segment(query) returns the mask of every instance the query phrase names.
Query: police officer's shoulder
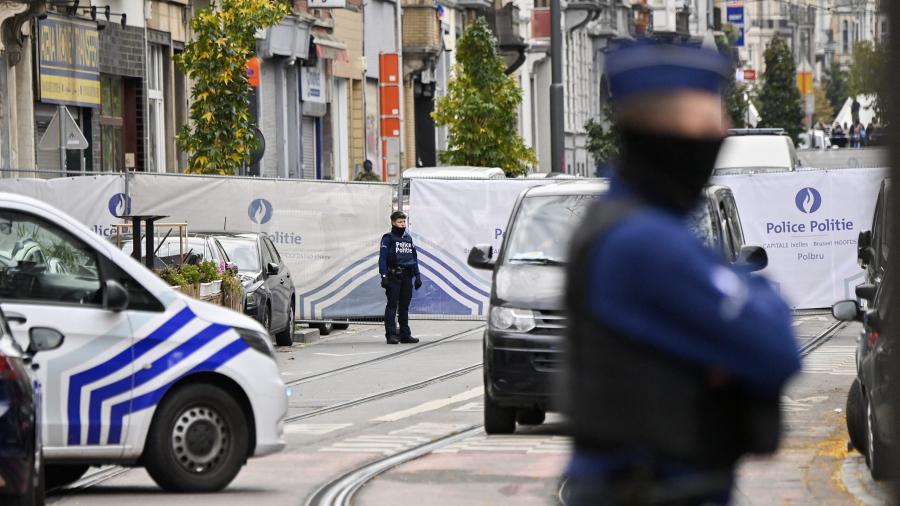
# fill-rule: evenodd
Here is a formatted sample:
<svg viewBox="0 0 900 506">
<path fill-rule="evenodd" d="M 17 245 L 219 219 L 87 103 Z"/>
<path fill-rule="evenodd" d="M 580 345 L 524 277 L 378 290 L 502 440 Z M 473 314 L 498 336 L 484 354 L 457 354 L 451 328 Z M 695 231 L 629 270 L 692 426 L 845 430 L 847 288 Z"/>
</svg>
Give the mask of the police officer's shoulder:
<svg viewBox="0 0 900 506">
<path fill-rule="evenodd" d="M 663 211 L 651 208 L 644 208 L 630 214 L 610 227 L 594 251 L 593 255 L 600 255 L 601 259 L 613 260 L 608 256 L 621 257 L 630 263 L 636 261 L 653 259 L 657 261 L 667 258 L 682 258 L 686 254 L 708 256 L 709 252 L 687 227 L 683 219 Z"/>
</svg>

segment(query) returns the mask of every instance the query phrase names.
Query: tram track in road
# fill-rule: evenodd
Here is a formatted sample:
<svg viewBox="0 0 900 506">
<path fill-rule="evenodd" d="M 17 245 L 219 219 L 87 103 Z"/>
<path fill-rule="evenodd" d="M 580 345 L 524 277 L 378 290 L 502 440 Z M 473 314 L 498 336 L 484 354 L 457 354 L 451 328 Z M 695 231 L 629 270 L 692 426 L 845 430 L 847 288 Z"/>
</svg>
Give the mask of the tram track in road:
<svg viewBox="0 0 900 506">
<path fill-rule="evenodd" d="M 803 343 L 800 347 L 800 353 L 801 357 L 806 357 L 832 339 L 839 330 L 844 327 L 845 323 L 840 321 L 834 323 L 813 337 Z"/>
<path fill-rule="evenodd" d="M 370 402 L 405 393 L 423 388 L 438 383 L 464 375 L 482 368 L 482 362 L 464 367 L 460 368 L 414 383 L 364 396 L 295 415 L 287 417 L 285 421 L 286 424 L 361 405 Z"/>
<path fill-rule="evenodd" d="M 480 331 L 484 329 L 484 324 L 474 328 L 452 334 L 443 338 L 399 351 L 326 371 L 302 377 L 285 383 L 289 387 L 295 386 L 329 377 L 363 367 L 383 362 L 432 348 L 463 337 L 469 334 Z"/>
</svg>

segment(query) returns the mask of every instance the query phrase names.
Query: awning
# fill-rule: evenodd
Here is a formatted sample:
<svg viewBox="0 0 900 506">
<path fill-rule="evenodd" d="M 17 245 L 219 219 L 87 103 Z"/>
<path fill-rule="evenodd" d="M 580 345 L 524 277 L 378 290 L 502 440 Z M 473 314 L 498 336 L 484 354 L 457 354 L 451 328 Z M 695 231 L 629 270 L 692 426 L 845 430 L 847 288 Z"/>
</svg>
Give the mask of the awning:
<svg viewBox="0 0 900 506">
<path fill-rule="evenodd" d="M 316 48 L 316 53 L 319 58 L 337 60 L 345 62 L 349 62 L 349 56 L 346 44 L 330 34 L 320 32 L 312 33 L 314 43 Z"/>
</svg>

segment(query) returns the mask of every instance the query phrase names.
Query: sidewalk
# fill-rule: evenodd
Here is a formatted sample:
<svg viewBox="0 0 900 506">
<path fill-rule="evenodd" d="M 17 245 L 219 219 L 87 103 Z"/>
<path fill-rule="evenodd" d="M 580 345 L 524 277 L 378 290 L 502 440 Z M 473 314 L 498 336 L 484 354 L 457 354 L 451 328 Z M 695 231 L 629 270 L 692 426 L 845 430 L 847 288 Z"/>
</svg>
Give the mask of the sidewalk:
<svg viewBox="0 0 900 506">
<path fill-rule="evenodd" d="M 804 359 L 804 370 L 790 385 L 783 400 L 785 436 L 779 453 L 771 458 L 748 459 L 739 469 L 734 501 L 735 505 L 850 505 L 883 504 L 881 487 L 867 479 L 863 463 L 863 472 L 859 472 L 859 453 L 847 451 L 848 438 L 844 413 L 847 392 L 855 376 L 854 351 L 860 328 L 857 323 L 843 327 L 833 339 Z M 843 469 L 852 470 L 855 461 L 855 481 L 844 479 Z"/>
</svg>

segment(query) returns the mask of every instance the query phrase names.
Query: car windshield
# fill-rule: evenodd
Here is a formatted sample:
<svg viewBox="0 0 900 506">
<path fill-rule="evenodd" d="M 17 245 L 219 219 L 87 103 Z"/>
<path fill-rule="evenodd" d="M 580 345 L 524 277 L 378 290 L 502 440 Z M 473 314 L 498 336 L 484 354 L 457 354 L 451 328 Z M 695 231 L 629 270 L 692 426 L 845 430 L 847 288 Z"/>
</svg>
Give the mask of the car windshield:
<svg viewBox="0 0 900 506">
<path fill-rule="evenodd" d="M 240 272 L 257 272 L 261 270 L 259 256 L 257 248 L 256 241 L 252 239 L 248 239 L 229 237 L 217 237 L 225 251 L 231 261 L 237 265 Z"/>
<path fill-rule="evenodd" d="M 515 219 L 504 260 L 511 263 L 562 264 L 566 261 L 571 235 L 592 203 L 599 195 L 594 194 L 580 195 L 553 195 L 526 197 L 522 202 Z"/>
<path fill-rule="evenodd" d="M 205 243 L 205 239 L 197 237 L 188 237 L 184 239 L 182 252 L 182 243 L 178 237 L 168 237 L 160 243 L 158 238 L 155 239 L 156 251 L 155 255 L 160 258 L 171 258 L 179 256 L 182 254 L 188 255 L 189 253 L 198 255 L 204 260 L 210 260 L 205 258 L 206 252 Z M 133 251 L 133 242 L 129 239 L 122 244 L 122 251 L 128 255 L 131 255 Z"/>
</svg>

